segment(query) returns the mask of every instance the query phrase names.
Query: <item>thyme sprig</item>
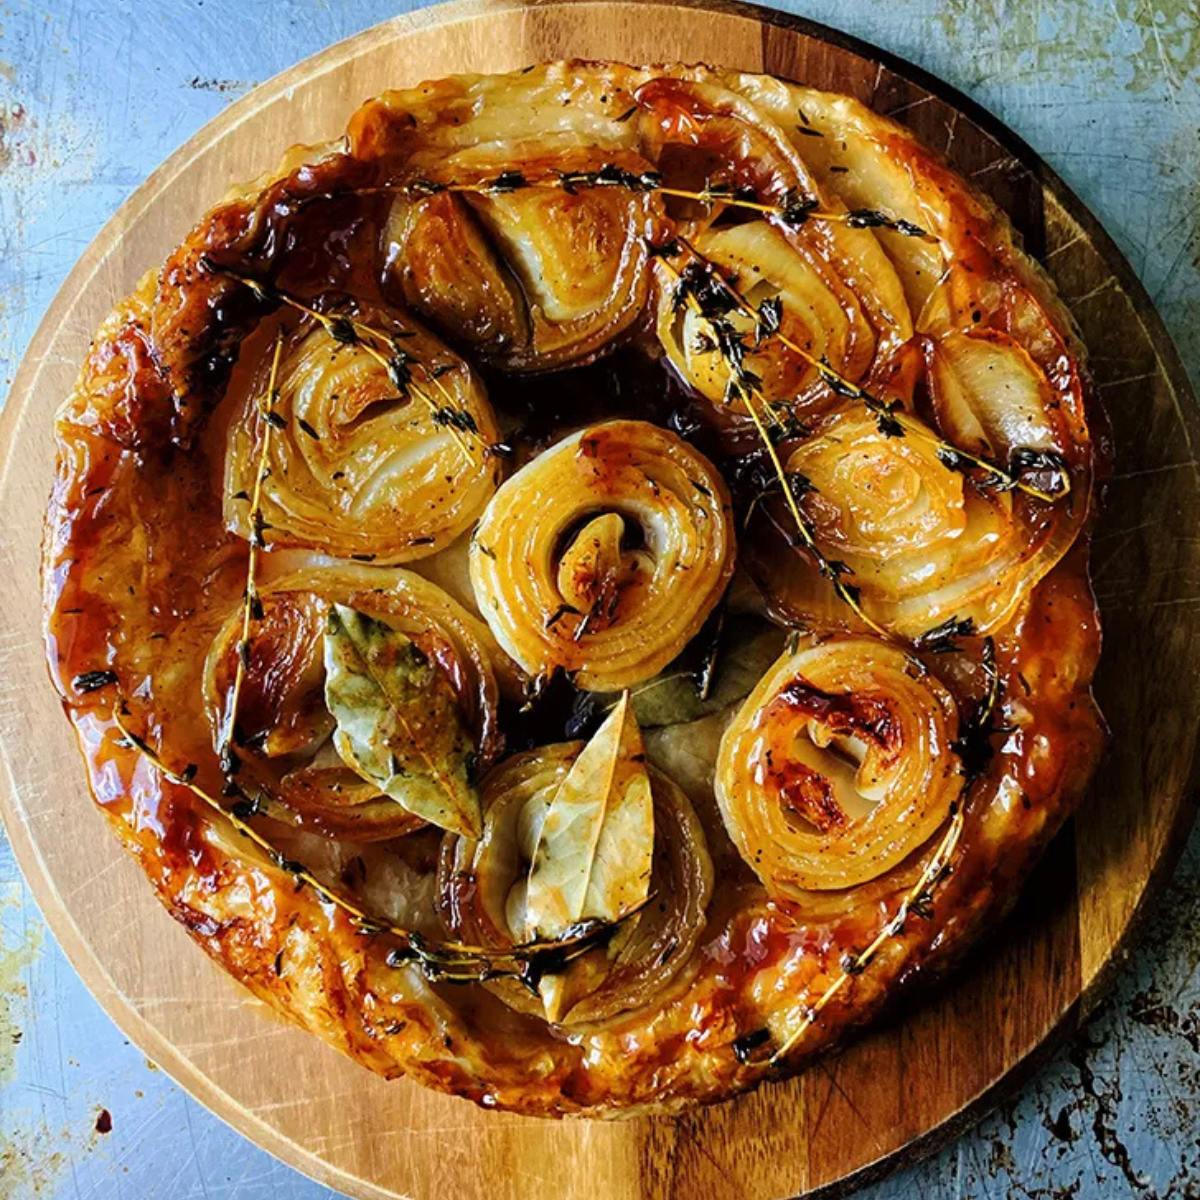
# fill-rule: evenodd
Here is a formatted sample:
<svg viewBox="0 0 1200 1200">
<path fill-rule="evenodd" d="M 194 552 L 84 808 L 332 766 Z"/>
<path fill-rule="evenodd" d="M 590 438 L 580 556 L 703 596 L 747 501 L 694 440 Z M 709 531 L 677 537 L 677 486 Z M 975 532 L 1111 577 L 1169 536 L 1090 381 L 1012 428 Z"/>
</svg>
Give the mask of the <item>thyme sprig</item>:
<svg viewBox="0 0 1200 1200">
<path fill-rule="evenodd" d="M 933 893 L 938 883 L 948 875 L 952 856 L 961 837 L 965 819 L 964 809 L 966 793 L 980 776 L 993 754 L 989 737 L 1001 729 L 994 723 L 1001 699 L 1002 683 L 996 660 L 994 639 L 989 637 L 984 640 L 982 663 L 988 683 L 986 694 L 960 737 L 950 747 L 960 758 L 965 779 L 963 795 L 950 807 L 950 822 L 937 848 L 893 915 L 864 950 L 846 956 L 837 975 L 817 1000 L 804 1011 L 800 1024 L 770 1056 L 766 1065 L 777 1066 L 818 1019 L 822 1011 L 853 976 L 860 974 L 868 967 L 885 943 L 902 932 L 910 915 L 927 920 L 934 916 Z M 953 633 L 963 637 L 965 631 L 958 627 Z"/>
<path fill-rule="evenodd" d="M 463 435 L 468 434 L 482 445 L 482 438 L 472 415 L 457 406 L 452 395 L 441 381 L 442 370 L 424 364 L 399 344 L 399 337 L 413 336 L 409 331 L 396 335 L 346 315 L 324 313 L 282 290 L 266 285 L 250 276 L 216 264 L 206 257 L 202 262 L 206 271 L 225 275 L 247 286 L 262 301 L 277 301 L 305 315 L 319 324 L 340 345 L 357 345 L 384 369 L 400 396 L 414 395 L 428 410 L 435 425 L 446 429 L 468 461 L 475 462 L 474 455 Z M 440 404 L 412 378 L 413 367 L 420 370 L 425 378 L 424 382 L 440 393 Z"/>
<path fill-rule="evenodd" d="M 170 782 L 186 788 L 214 812 L 227 819 L 236 831 L 263 852 L 277 868 L 291 874 L 299 884 L 310 886 L 320 898 L 346 914 L 357 932 L 368 938 L 386 934 L 397 942 L 387 955 L 388 965 L 395 967 L 412 964 L 432 982 L 471 983 L 500 978 L 515 978 L 536 991 L 537 982 L 546 975 L 555 974 L 611 937 L 617 926 L 637 914 L 656 897 L 652 894 L 611 921 L 591 919 L 576 923 L 555 939 L 528 941 L 500 950 L 453 941 L 431 941 L 420 934 L 368 913 L 348 897 L 324 884 L 306 865 L 287 856 L 247 820 L 261 810 L 254 801 L 241 801 L 229 807 L 196 783 L 194 763 L 175 771 L 143 738 L 133 732 L 126 723 L 127 711 L 119 701 L 110 714 L 125 746 L 135 750 Z"/>
<path fill-rule="evenodd" d="M 963 773 L 970 782 L 985 772 L 995 753 L 992 738 L 996 733 L 1008 732 L 1010 727 L 996 723 L 1001 691 L 1001 681 L 997 663 L 994 637 L 987 637 L 983 642 L 981 664 L 987 683 L 986 693 L 960 731 L 960 735 L 952 744 L 952 749 L 960 758 Z"/>
<path fill-rule="evenodd" d="M 938 846 L 916 881 L 903 898 L 896 911 L 866 948 L 844 958 L 839 972 L 819 997 L 805 1009 L 798 1027 L 763 1061 L 769 1067 L 777 1067 L 811 1027 L 817 1022 L 821 1013 L 851 979 L 864 971 L 887 942 L 901 933 L 910 915 L 928 920 L 932 915 L 932 894 L 935 887 L 948 873 L 951 859 L 961 837 L 965 819 L 961 802 L 950 807 L 950 821 Z M 756 1061 L 747 1054 L 743 1060 L 752 1063 Z"/>
<path fill-rule="evenodd" d="M 867 615 L 860 602 L 860 589 L 844 579 L 853 572 L 845 562 L 828 558 L 820 548 L 810 524 L 799 507 L 798 494 L 802 494 L 783 465 L 767 422 L 778 420 L 760 387 L 761 381 L 744 366 L 745 347 L 742 337 L 724 317 L 731 309 L 723 306 L 719 294 L 704 290 L 704 279 L 711 275 L 702 265 L 707 260 L 691 263 L 681 272 L 665 255 L 660 260 L 667 271 L 678 280 L 677 301 L 690 307 L 708 326 L 714 343 L 729 365 L 731 376 L 725 403 L 740 399 L 750 416 L 768 457 L 803 546 L 814 560 L 821 575 L 829 581 L 835 593 L 865 625 L 880 637 L 890 640 L 889 632 Z M 700 276 L 687 273 L 692 265 L 700 267 Z"/>
<path fill-rule="evenodd" d="M 1019 490 L 1041 501 L 1052 503 L 1066 496 L 1070 489 L 1069 478 L 1055 456 L 1056 477 L 1062 481 L 1062 488 L 1052 493 L 1038 488 L 1023 480 L 1019 472 L 1011 472 L 981 457 L 955 447 L 903 411 L 897 402 L 884 400 L 840 373 L 822 356 L 816 356 L 782 332 L 782 302 L 775 297 L 756 308 L 733 283 L 683 236 L 677 234 L 668 254 L 659 247 L 658 257 L 665 265 L 680 253 L 688 254 L 688 266 L 697 265 L 706 276 L 709 293 L 718 288 L 728 296 L 729 311 L 737 311 L 753 322 L 757 345 L 773 338 L 816 370 L 822 380 L 837 396 L 861 402 L 874 417 L 881 434 L 890 437 L 912 436 L 933 446 L 944 465 L 953 470 L 979 470 L 984 476 L 976 481 L 979 486 L 1002 491 Z M 1030 463 L 1027 456 L 1018 457 L 1019 465 L 1046 468 L 1047 462 Z"/>
<path fill-rule="evenodd" d="M 798 228 L 812 220 L 844 224 L 852 228 L 886 228 L 903 235 L 929 241 L 938 240 L 920 226 L 874 209 L 836 211 L 820 209 L 820 199 L 807 193 L 789 190 L 779 202 L 764 201 L 754 187 L 711 181 L 698 190 L 665 185 L 659 172 L 633 173 L 610 164 L 590 172 L 564 172 L 531 179 L 518 172 L 504 172 L 493 180 L 475 183 L 450 182 L 434 186 L 439 190 L 482 194 L 511 192 L 520 188 L 557 188 L 572 194 L 581 188 L 615 187 L 707 204 L 720 204 L 776 217 L 789 228 Z M 427 189 L 433 181 L 421 181 Z"/>
<path fill-rule="evenodd" d="M 718 203 L 731 207 L 755 211 L 775 217 L 788 228 L 795 229 L 811 221 L 842 224 L 855 229 L 884 228 L 905 236 L 931 242 L 938 240 L 934 235 L 912 222 L 892 216 L 880 210 L 863 208 L 839 211 L 821 209 L 818 198 L 808 193 L 788 191 L 780 202 L 763 201 L 753 188 L 708 182 L 703 189 L 693 190 L 663 186 L 655 189 L 658 194 L 709 204 Z"/>
<path fill-rule="evenodd" d="M 444 193 L 483 195 L 503 195 L 524 189 L 559 190 L 572 195 L 583 189 L 621 188 L 632 192 L 678 198 L 705 204 L 720 204 L 777 218 L 784 225 L 794 230 L 811 221 L 842 224 L 854 229 L 884 228 L 905 236 L 935 243 L 939 239 L 919 225 L 876 209 L 862 208 L 838 211 L 821 208 L 819 198 L 803 191 L 790 190 L 777 202 L 763 200 L 755 188 L 712 180 L 698 190 L 667 186 L 658 171 L 633 172 L 611 163 L 591 171 L 554 171 L 533 178 L 518 170 L 504 170 L 492 178 L 474 181 L 440 180 L 423 177 L 407 181 L 312 194 L 298 199 L 299 204 L 351 195 L 406 194 L 422 198 Z"/>
<path fill-rule="evenodd" d="M 267 387 L 255 408 L 261 427 L 261 444 L 249 510 L 250 534 L 241 633 L 237 646 L 236 666 L 224 723 L 218 739 L 218 752 L 225 775 L 232 775 L 236 770 L 235 738 L 238 707 L 250 656 L 250 637 L 253 622 L 262 617 L 262 604 L 257 592 L 256 580 L 259 551 L 266 547 L 263 507 L 272 433 L 275 425 L 270 419 L 278 398 L 278 374 L 285 334 L 282 326 L 276 335 Z"/>
</svg>

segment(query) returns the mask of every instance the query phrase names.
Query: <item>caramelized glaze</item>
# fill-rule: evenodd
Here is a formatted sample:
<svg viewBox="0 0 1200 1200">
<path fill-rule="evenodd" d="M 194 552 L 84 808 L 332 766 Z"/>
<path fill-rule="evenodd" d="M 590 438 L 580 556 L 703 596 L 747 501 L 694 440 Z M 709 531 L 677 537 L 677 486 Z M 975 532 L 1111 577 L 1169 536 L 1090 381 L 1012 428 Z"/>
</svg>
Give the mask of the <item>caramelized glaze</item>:
<svg viewBox="0 0 1200 1200">
<path fill-rule="evenodd" d="M 102 325 L 57 423 L 58 468 L 47 515 L 43 577 L 48 665 L 79 742 L 96 802 L 172 914 L 210 955 L 273 1007 L 384 1076 L 409 1076 L 490 1106 L 539 1115 L 628 1112 L 723 1098 L 803 1061 L 872 1017 L 910 980 L 937 972 L 1011 902 L 1033 862 L 1080 798 L 1103 744 L 1102 722 L 1088 691 L 1101 640 L 1086 569 L 1096 446 L 1088 434 L 1088 381 L 1068 318 L 1039 270 L 1015 245 L 1007 221 L 906 132 L 853 102 L 751 75 L 569 63 L 507 77 L 450 79 L 365 104 L 343 143 L 290 155 L 278 173 L 230 194 Z M 778 235 L 848 316 L 838 368 L 898 401 L 914 419 L 937 421 L 948 400 L 928 387 L 946 330 L 965 324 L 1013 341 L 1045 377 L 1061 469 L 1070 476 L 1069 537 L 1002 615 L 943 646 L 905 648 L 911 679 L 924 679 L 943 741 L 983 710 L 991 686 L 982 632 L 994 657 L 996 707 L 977 737 L 975 773 L 952 787 L 961 831 L 949 874 L 808 1025 L 801 1016 L 890 921 L 935 854 L 941 827 L 853 886 L 767 889 L 743 845 L 734 845 L 704 784 L 690 796 L 717 875 L 703 921 L 679 963 L 633 1008 L 596 1006 L 593 1020 L 557 1029 L 485 989 L 432 983 L 415 965 L 389 965 L 390 935 L 369 932 L 253 846 L 118 736 L 114 707 L 171 768 L 216 795 L 225 786 L 201 683 L 210 646 L 245 602 L 248 548 L 238 521 L 227 521 L 222 478 L 231 422 L 251 409 L 274 328 L 305 322 L 289 298 L 328 318 L 348 304 L 414 310 L 477 369 L 497 421 L 478 457 L 479 470 L 511 477 L 567 434 L 614 417 L 652 423 L 715 473 L 712 517 L 745 543 L 776 619 L 809 621 L 812 645 L 860 627 L 844 607 L 819 611 L 773 578 L 779 566 L 817 572 L 798 550 L 746 411 L 709 396 L 655 331 L 674 286 L 650 250 L 679 226 L 717 239 L 711 208 L 641 190 L 458 192 L 506 173 L 593 172 L 610 163 L 692 190 L 715 175 L 773 202 L 798 188 L 837 208 L 881 207 L 931 231 L 931 241 L 815 220 Z M 391 915 L 431 934 L 479 923 L 479 882 L 464 865 L 443 874 L 440 902 L 432 903 L 437 840 L 429 830 L 358 850 L 269 813 L 255 818 L 283 851 L 319 857 L 341 886 L 391 903 Z M 518 714 L 540 662 L 509 659 L 473 612 L 471 644 L 427 632 L 424 647 L 452 679 L 488 766 L 507 748 L 561 741 L 578 694 L 559 676 L 528 713 Z M 887 695 L 848 695 L 797 676 L 774 699 L 783 715 L 870 744 L 884 761 L 906 752 Z M 303 739 L 314 715 L 306 699 L 285 697 L 311 664 L 312 644 L 287 627 L 255 647 L 243 720 Z M 793 761 L 768 766 L 768 784 L 795 821 L 832 837 L 856 820 L 812 766 Z M 767 365 L 810 423 L 780 443 L 799 452 L 846 403 L 811 369 L 775 351 Z M 324 569 L 372 572 L 384 567 L 321 560 L 319 538 L 273 542 L 268 529 L 259 589 Z M 612 564 L 600 553 L 573 559 L 573 595 L 601 594 Z M 732 544 L 713 565 L 713 593 L 677 637 L 695 637 L 733 570 Z M 1040 501 L 1012 496 L 1036 541 L 1061 514 Z M 415 569 L 462 583 L 462 540 Z M 828 138 L 778 136 L 799 103 Z M 621 529 L 602 533 L 623 571 L 642 549 Z M 622 588 L 596 628 L 620 626 Z M 783 1064 L 768 1053 L 801 1029 Z M 594 443 L 595 489 L 608 466 Z"/>
</svg>

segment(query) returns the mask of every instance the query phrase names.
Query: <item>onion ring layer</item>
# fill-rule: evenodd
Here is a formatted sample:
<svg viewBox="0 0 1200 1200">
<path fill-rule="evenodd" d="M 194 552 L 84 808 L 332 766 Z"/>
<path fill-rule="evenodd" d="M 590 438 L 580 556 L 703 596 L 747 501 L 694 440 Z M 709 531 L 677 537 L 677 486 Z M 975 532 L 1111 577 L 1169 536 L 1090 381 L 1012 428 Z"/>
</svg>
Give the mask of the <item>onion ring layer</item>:
<svg viewBox="0 0 1200 1200">
<path fill-rule="evenodd" d="M 1086 505 L 1068 500 L 1047 504 L 1018 493 L 978 488 L 944 462 L 932 435 L 888 436 L 869 413 L 851 409 L 832 417 L 818 435 L 799 445 L 789 456 L 785 466 L 809 488 L 799 501 L 824 555 L 849 566 L 863 610 L 877 624 L 911 640 L 951 619 L 970 619 L 976 632 L 987 633 L 1001 626 L 1075 540 Z M 765 585 L 774 611 L 787 620 L 855 625 L 854 618 L 814 567 L 798 555 L 782 555 L 770 547 L 779 539 L 770 535 L 764 545 L 750 545 L 751 566 Z"/>
<path fill-rule="evenodd" d="M 531 675 L 545 675 L 558 668 L 574 673 L 577 686 L 594 691 L 619 690 L 651 677 L 670 661 L 697 632 L 720 597 L 733 571 L 735 552 L 727 489 L 719 473 L 703 456 L 672 433 L 641 421 L 613 421 L 583 429 L 532 460 L 502 487 L 480 521 L 471 548 L 470 571 L 477 602 L 503 649 Z"/>
<path fill-rule="evenodd" d="M 495 490 L 499 468 L 487 450 L 499 435 L 483 389 L 469 366 L 413 323 L 376 310 L 364 310 L 358 327 L 341 317 L 335 331 L 306 317 L 287 339 L 270 417 L 269 483 L 264 492 L 263 514 L 272 544 L 310 547 L 341 558 L 361 553 L 382 564 L 409 561 L 437 552 L 468 527 Z M 265 431 L 255 408 L 266 381 L 249 391 L 231 421 L 226 460 L 226 524 L 243 536 L 250 536 L 250 500 Z M 381 331 L 382 337 L 355 331 L 366 327 Z"/>
<path fill-rule="evenodd" d="M 945 820 L 963 785 L 960 763 L 952 748 L 959 724 L 952 695 L 914 659 L 892 646 L 867 638 L 836 638 L 826 641 L 809 640 L 777 661 L 745 702 L 723 736 L 715 773 L 715 789 L 725 824 L 740 853 L 772 893 L 801 899 L 805 892 L 854 887 L 880 876 L 925 842 Z"/>
</svg>

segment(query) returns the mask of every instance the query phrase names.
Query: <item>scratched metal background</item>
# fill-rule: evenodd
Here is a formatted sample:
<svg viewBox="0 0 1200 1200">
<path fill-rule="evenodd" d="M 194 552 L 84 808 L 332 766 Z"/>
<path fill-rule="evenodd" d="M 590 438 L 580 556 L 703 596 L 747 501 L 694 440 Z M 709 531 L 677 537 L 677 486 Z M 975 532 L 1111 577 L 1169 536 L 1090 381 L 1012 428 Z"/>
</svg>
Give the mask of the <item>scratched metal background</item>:
<svg viewBox="0 0 1200 1200">
<path fill-rule="evenodd" d="M 74 260 L 121 201 L 177 145 L 251 86 L 333 41 L 416 5 L 390 0 L 0 0 L 0 378 L 6 387 L 40 317 Z M 841 0 L 836 4 L 799 1 L 779 6 L 828 22 L 907 57 L 971 94 L 1026 138 L 1100 216 L 1145 282 L 1200 384 L 1200 0 Z M 1098 1016 L 1018 1095 L 941 1154 L 859 1194 L 862 1200 L 1107 1200 L 1127 1196 L 1196 1200 L 1200 1195 L 1200 836 L 1195 836 L 1147 936 Z M 266 1200 L 328 1200 L 335 1195 L 273 1160 L 195 1104 L 121 1036 L 83 988 L 45 928 L 0 834 L 0 1195 L 7 1200 Z"/>
</svg>

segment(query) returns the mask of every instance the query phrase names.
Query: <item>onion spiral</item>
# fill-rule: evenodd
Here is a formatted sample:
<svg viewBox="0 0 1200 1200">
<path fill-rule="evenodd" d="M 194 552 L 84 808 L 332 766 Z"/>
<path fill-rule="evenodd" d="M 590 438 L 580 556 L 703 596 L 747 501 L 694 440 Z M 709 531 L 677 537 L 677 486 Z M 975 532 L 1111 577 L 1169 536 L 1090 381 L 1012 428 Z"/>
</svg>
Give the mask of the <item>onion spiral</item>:
<svg viewBox="0 0 1200 1200">
<path fill-rule="evenodd" d="M 559 1023 L 572 1025 L 597 1022 L 649 1004 L 685 967 L 704 927 L 713 882 L 712 866 L 702 827 L 684 793 L 662 773 L 649 768 L 654 808 L 655 843 L 650 888 L 656 901 L 625 922 L 607 948 L 595 951 L 570 966 L 565 982 L 574 1002 Z M 478 841 L 450 835 L 444 840 L 438 879 L 445 919 L 455 937 L 500 948 L 526 939 L 525 886 L 542 819 L 554 795 L 583 746 L 577 742 L 547 746 L 514 756 L 494 768 L 483 781 L 484 829 Z M 510 1007 L 541 1016 L 543 1007 L 536 996 L 513 980 L 489 985 Z"/>
<path fill-rule="evenodd" d="M 959 761 L 951 746 L 959 730 L 956 704 L 947 689 L 900 649 L 869 638 L 845 637 L 822 641 L 810 639 L 777 660 L 745 702 L 723 736 L 715 772 L 715 788 L 725 825 L 740 853 L 772 893 L 800 899 L 807 892 L 855 887 L 882 875 L 927 841 L 946 818 L 963 785 Z"/>
<path fill-rule="evenodd" d="M 720 597 L 734 569 L 735 539 L 727 490 L 721 476 L 705 458 L 675 435 L 645 422 L 620 420 L 594 425 L 569 436 L 527 464 L 498 491 L 475 532 L 469 567 L 477 603 L 503 649 L 530 675 L 545 675 L 558 668 L 575 673 L 575 684 L 588 691 L 615 691 L 649 678 L 669 662 L 697 632 Z"/>
<path fill-rule="evenodd" d="M 445 547 L 472 522 L 496 488 L 499 468 L 487 450 L 499 435 L 483 389 L 469 366 L 424 330 L 380 311 L 363 310 L 357 319 L 383 336 L 354 331 L 345 317 L 331 329 L 308 317 L 286 338 L 272 413 L 262 513 L 272 544 L 310 547 L 340 558 L 359 554 L 387 564 L 418 559 Z M 249 390 L 230 424 L 225 467 L 225 512 L 227 525 L 243 536 L 250 535 L 250 502 L 266 429 L 254 408 L 266 387 L 264 363 L 259 386 Z"/>
<path fill-rule="evenodd" d="M 341 604 L 383 620 L 410 638 L 449 683 L 483 769 L 496 758 L 502 741 L 497 722 L 498 689 L 491 661 L 497 651 L 485 627 L 436 586 L 404 569 L 347 565 L 309 566 L 258 589 L 263 614 L 252 626 L 244 681 L 239 696 L 234 740 L 241 766 L 236 779 L 251 796 L 259 790 L 297 824 L 348 841 L 370 841 L 401 836 L 424 823 L 346 766 L 332 745 L 334 722 L 325 705 L 322 642 L 329 605 Z M 243 619 L 240 607 L 229 616 L 215 638 L 204 666 L 204 700 L 214 745 L 220 746 L 227 729 Z"/>
</svg>

